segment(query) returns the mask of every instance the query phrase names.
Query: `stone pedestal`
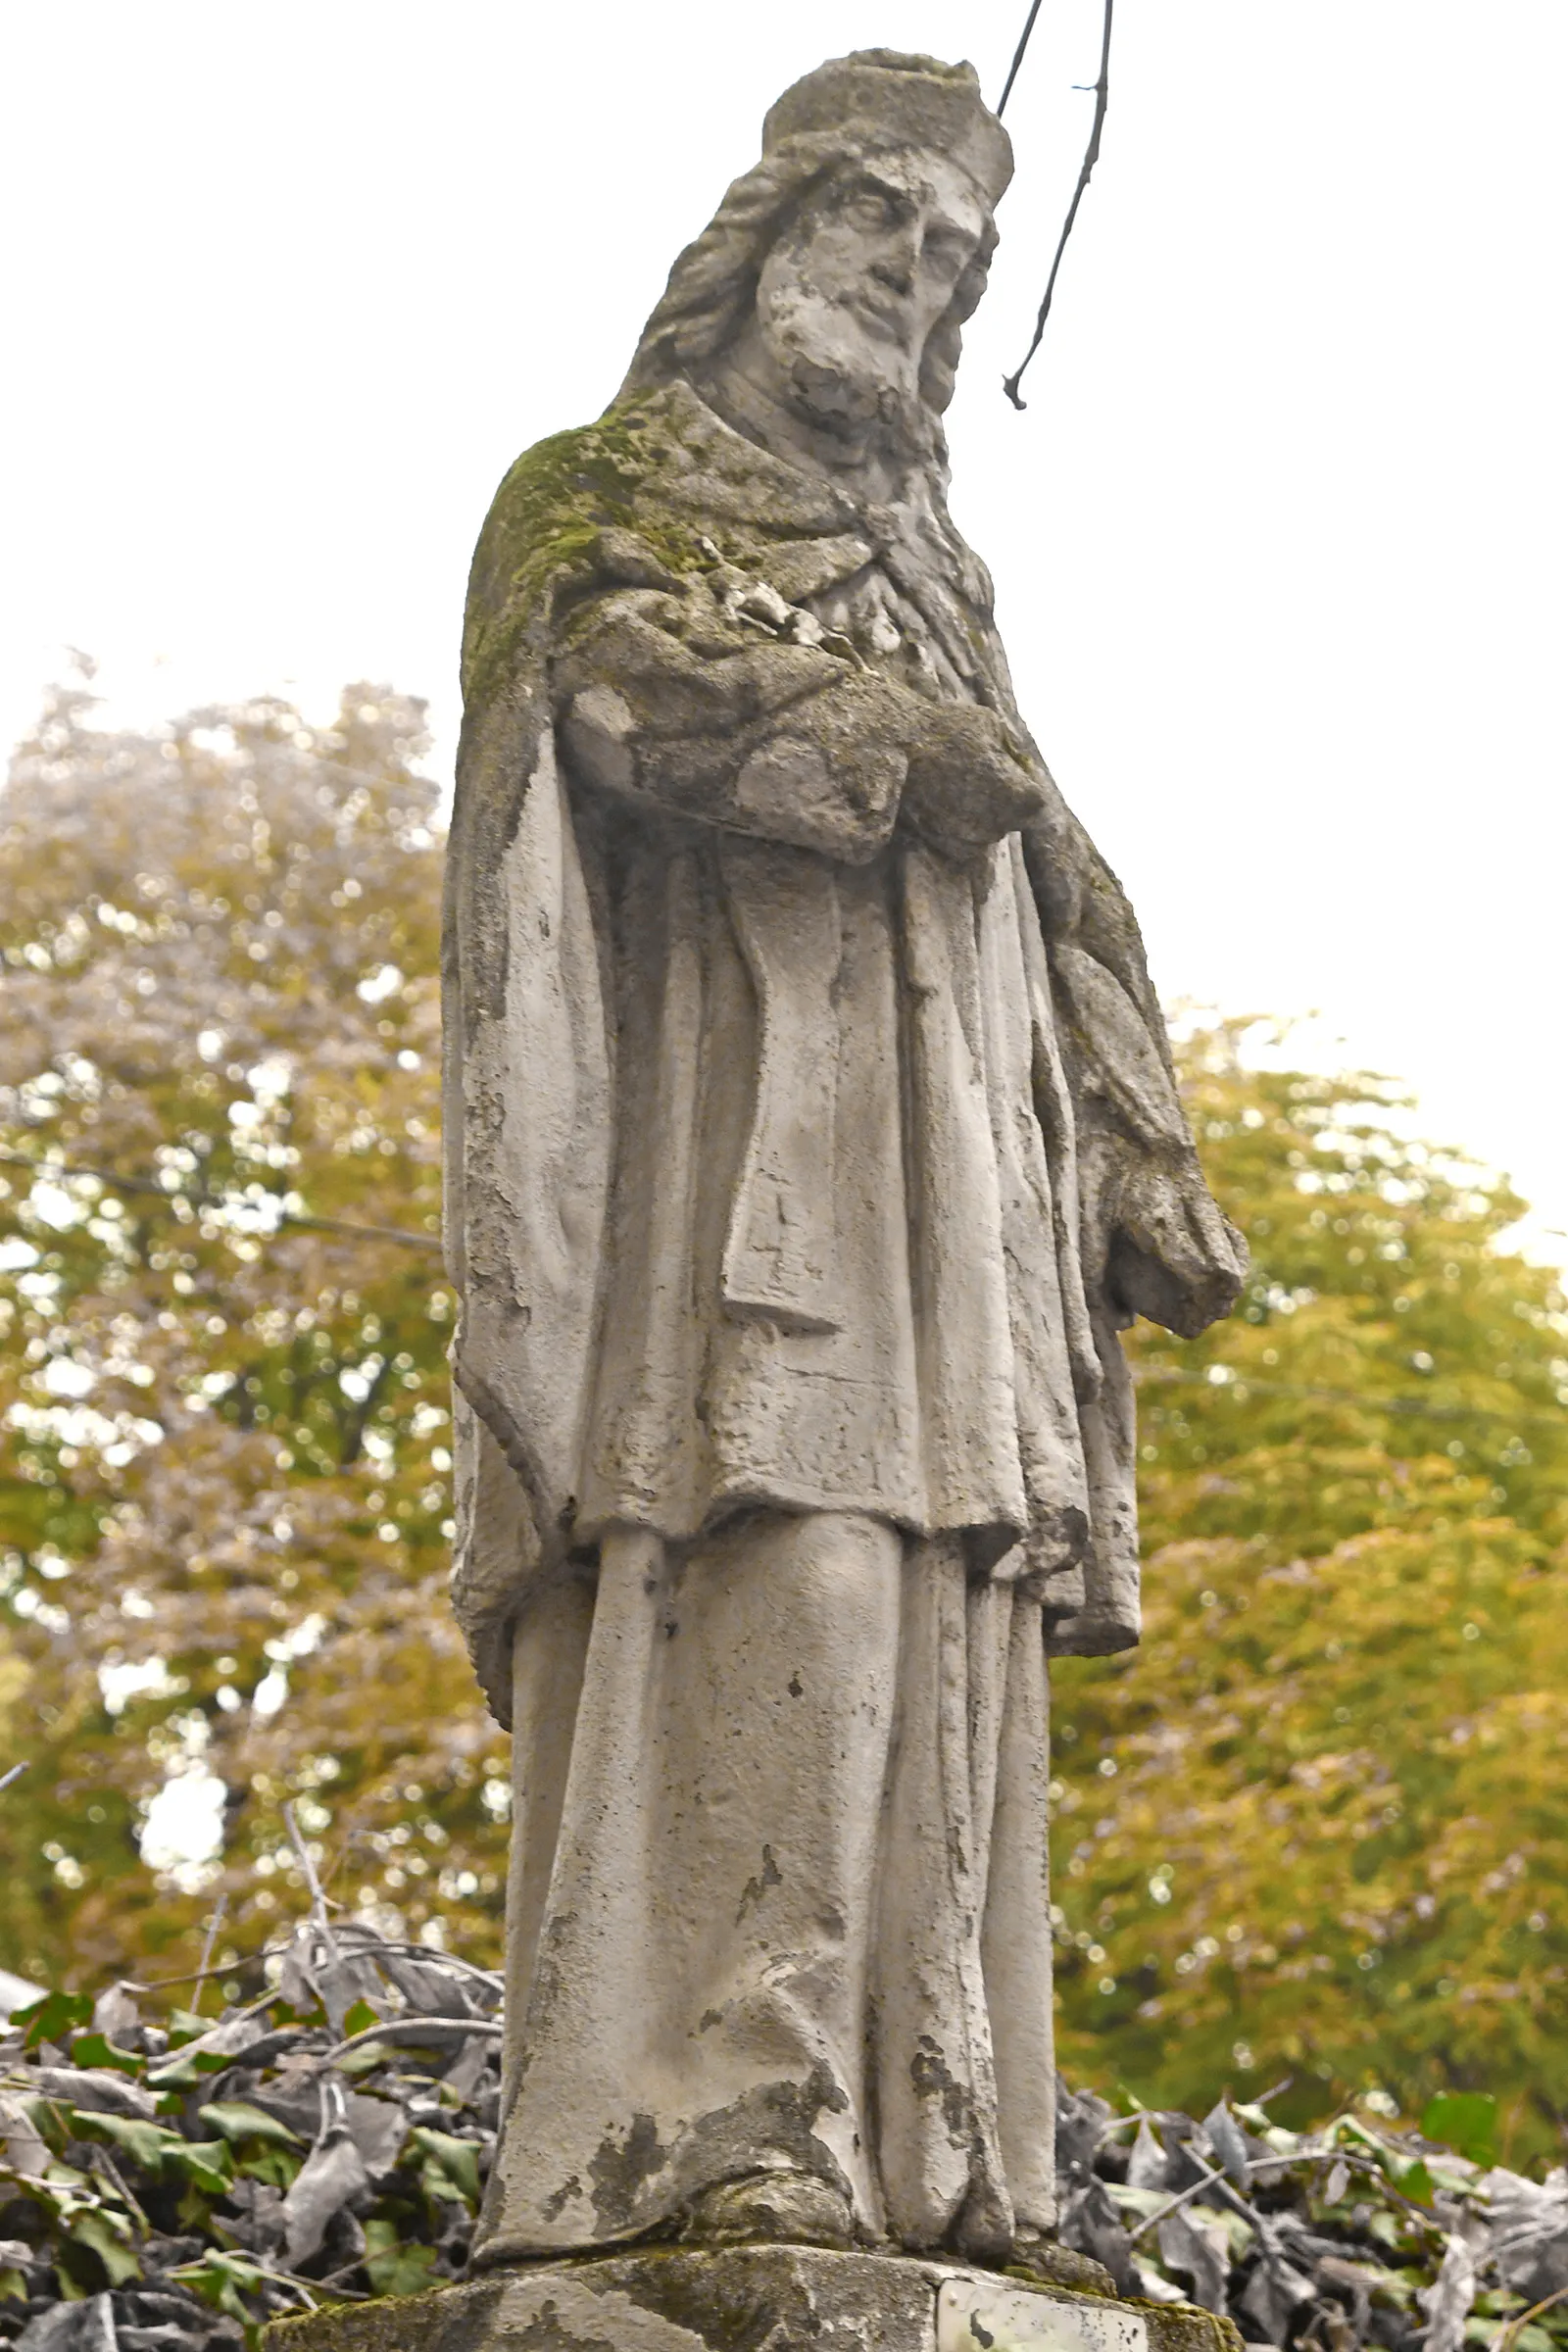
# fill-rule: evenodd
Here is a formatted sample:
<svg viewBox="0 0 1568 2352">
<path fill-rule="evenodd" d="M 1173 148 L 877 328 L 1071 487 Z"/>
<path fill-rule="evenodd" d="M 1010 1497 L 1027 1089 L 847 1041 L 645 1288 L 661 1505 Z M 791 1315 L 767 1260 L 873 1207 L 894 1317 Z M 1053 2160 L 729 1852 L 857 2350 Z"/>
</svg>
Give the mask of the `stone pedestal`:
<svg viewBox="0 0 1568 2352">
<path fill-rule="evenodd" d="M 642 2247 L 624 2253 L 503 2270 L 422 2295 L 335 2309 L 272 2324 L 264 2338 L 267 2352 L 1243 2352 L 1232 2324 L 1194 2308 L 1130 2302 L 934 2260 L 761 2245 L 731 2248 Z"/>
</svg>

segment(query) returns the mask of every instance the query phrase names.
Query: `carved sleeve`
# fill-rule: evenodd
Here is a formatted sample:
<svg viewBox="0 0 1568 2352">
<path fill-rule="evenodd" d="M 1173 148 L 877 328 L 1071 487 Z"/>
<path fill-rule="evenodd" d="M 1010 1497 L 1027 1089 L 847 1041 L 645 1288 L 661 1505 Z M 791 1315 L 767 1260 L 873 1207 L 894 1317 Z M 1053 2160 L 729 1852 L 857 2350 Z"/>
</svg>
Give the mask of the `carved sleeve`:
<svg viewBox="0 0 1568 2352">
<path fill-rule="evenodd" d="M 554 689 L 567 756 L 576 771 L 605 790 L 653 800 L 687 816 L 858 862 L 873 857 L 892 834 L 921 714 L 914 699 L 819 646 L 795 643 L 732 618 L 699 588 L 684 596 L 649 589 L 621 590 L 577 610 L 554 667 Z"/>
<path fill-rule="evenodd" d="M 981 708 L 941 704 L 867 669 L 852 648 L 765 588 L 725 603 L 702 580 L 680 592 L 633 587 L 599 598 L 571 616 L 553 681 L 566 754 L 576 772 L 606 790 L 652 799 L 690 817 L 858 863 L 883 848 L 900 819 L 941 852 L 963 861 L 1039 812 L 1042 789 L 1024 746 L 999 715 Z"/>
<path fill-rule="evenodd" d="M 1047 811 L 1024 834 L 1025 856 L 1042 920 L 1077 1124 L 1080 1154 L 1086 1274 L 1123 1323 L 1140 1313 L 1185 1337 L 1194 1337 L 1233 1307 L 1247 1269 L 1247 1247 L 1208 1192 L 1177 1092 L 1162 1015 L 1148 973 L 1139 928 L 1124 892 L 1052 784 Z"/>
</svg>

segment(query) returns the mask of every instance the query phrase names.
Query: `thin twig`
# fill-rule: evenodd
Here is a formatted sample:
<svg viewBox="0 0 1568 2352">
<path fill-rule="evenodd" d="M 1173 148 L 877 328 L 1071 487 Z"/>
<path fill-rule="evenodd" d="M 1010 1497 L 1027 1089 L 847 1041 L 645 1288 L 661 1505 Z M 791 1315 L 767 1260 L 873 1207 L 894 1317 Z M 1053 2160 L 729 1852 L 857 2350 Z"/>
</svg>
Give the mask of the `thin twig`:
<svg viewBox="0 0 1568 2352">
<path fill-rule="evenodd" d="M 1143 2123 L 1151 2111 L 1140 2108 L 1105 2125 L 1095 2141 L 1095 2151 L 1106 2144 L 1118 2132 L 1129 2126 Z"/>
<path fill-rule="evenodd" d="M 504 1990 L 505 1979 L 501 1974 L 487 1970 L 456 1954 L 436 1950 L 430 1946 L 407 1942 L 398 1942 L 376 1937 L 370 1940 L 370 1948 L 376 1948 L 429 1962 L 438 1967 L 448 1967 L 475 1978 L 498 1991 Z"/>
<path fill-rule="evenodd" d="M 256 2018 L 276 2004 L 280 1996 L 274 1986 L 259 2000 L 225 2016 L 206 2032 L 168 2053 L 149 2068 L 148 2080 L 156 2085 L 158 2076 L 183 2063 L 189 2056 L 205 2054 L 217 2036 Z"/>
<path fill-rule="evenodd" d="M 1518 2334 L 1526 2325 L 1568 2296 L 1568 2285 L 1559 2288 L 1526 2311 L 1506 2321 L 1492 2339 L 1491 2352 L 1509 2352 Z"/>
<path fill-rule="evenodd" d="M 318 2126 L 315 2146 L 318 2151 L 331 2140 L 348 2136 L 346 2100 L 342 2083 L 334 2076 L 322 2075 L 318 2082 Z"/>
<path fill-rule="evenodd" d="M 0 1791 L 4 1790 L 14 1784 L 29 1767 L 29 1760 L 24 1760 L 10 1768 L 0 1779 Z"/>
<path fill-rule="evenodd" d="M 504 1989 L 504 1978 L 459 1955 L 411 1942 L 390 1942 L 362 1929 L 357 1923 L 349 1919 L 335 1930 L 340 1947 L 351 1951 L 361 1949 L 372 1955 L 380 1949 L 402 1954 L 469 1976 L 498 1992 Z M 192 1983 L 214 1976 L 229 1975 L 282 1956 L 289 1946 L 290 1937 L 221 1964 L 143 1981 L 123 1980 L 124 1990 L 140 1995 Z"/>
<path fill-rule="evenodd" d="M 264 2256 L 248 2254 L 242 2257 L 248 2267 L 254 2269 L 262 2281 L 289 2286 L 302 2291 L 309 2311 L 318 2309 L 314 2297 L 326 2290 L 346 2300 L 370 2300 L 362 2290 L 336 2288 L 329 2280 L 309 2279 L 286 2270 L 275 2267 Z M 182 2281 L 192 2273 L 201 2269 L 205 2256 L 196 2261 L 180 2265 L 167 2275 Z M 351 2268 L 362 2267 L 362 2260 Z"/>
<path fill-rule="evenodd" d="M 1284 2078 L 1267 2091 L 1252 2099 L 1242 2102 L 1243 2106 L 1250 2106 L 1263 2109 L 1292 2086 L 1294 2080 L 1294 2074 Z"/>
<path fill-rule="evenodd" d="M 362 2256 L 338 2271 L 319 2280 L 309 2282 L 323 2292 L 349 2300 L 368 2300 L 372 2297 L 365 2290 L 351 2288 L 338 2283 L 365 2267 L 366 2258 Z"/>
<path fill-rule="evenodd" d="M 1072 230 L 1083 194 L 1087 188 L 1100 153 L 1102 132 L 1108 101 L 1108 67 L 1112 22 L 1113 0 L 1105 0 L 1100 72 L 1094 88 L 1096 100 L 1093 125 L 1077 182 L 1060 235 L 1030 346 L 1016 371 L 1004 381 L 1004 392 L 1017 411 L 1026 407 L 1017 388 L 1043 338 L 1065 247 Z"/>
<path fill-rule="evenodd" d="M 1336 2161 L 1344 2163 L 1348 2172 L 1356 2170 L 1376 2180 L 1384 2195 L 1402 2207 L 1408 2216 L 1430 2229 L 1436 2225 L 1432 2211 L 1409 2198 L 1396 2186 L 1373 2155 L 1364 2150 L 1333 2144 L 1324 2145 L 1308 2143 L 1291 2154 L 1277 2154 L 1250 2160 L 1248 2167 L 1250 2180 L 1262 2175 L 1305 2164 L 1321 2166 Z M 1263 2220 L 1233 2188 L 1227 2192 L 1240 2210 L 1254 2222 Z"/>
<path fill-rule="evenodd" d="M 1134 2242 L 1150 2229 L 1170 2216 L 1206 2187 L 1225 2177 L 1225 2167 L 1221 2165 L 1209 2171 L 1146 2217 L 1128 2234 L 1130 2242 Z"/>
<path fill-rule="evenodd" d="M 90 2147 L 89 2161 L 93 2169 L 99 2171 L 122 2202 L 144 2237 L 151 2231 L 152 2226 L 144 2210 L 125 2181 L 110 2150 L 101 2144 L 95 2144 Z"/>
<path fill-rule="evenodd" d="M 124 1988 L 133 1993 L 146 1993 L 198 1982 L 216 1975 L 227 1975 L 266 1964 L 269 1960 L 281 1957 L 289 1948 L 293 1939 L 292 1931 L 280 1941 L 268 1943 L 259 1949 L 220 1964 L 213 1964 L 194 1970 L 142 1981 L 123 1980 Z M 268 1998 L 277 1998 L 275 1987 Z"/>
<path fill-rule="evenodd" d="M 1041 0 L 1032 0 L 1027 19 L 1015 50 L 1002 94 L 995 111 L 999 120 L 1003 115 L 1023 59 L 1041 5 Z"/>
<path fill-rule="evenodd" d="M 199 2014 L 208 1976 L 216 1972 L 210 1968 L 214 1946 L 227 1908 L 228 1897 L 226 1891 L 219 1893 L 205 1936 L 199 1967 L 196 1973 L 197 1989 L 193 1997 L 192 2014 Z"/>
<path fill-rule="evenodd" d="M 280 1810 L 290 1841 L 305 1877 L 311 1899 L 312 1922 L 321 1935 L 333 1961 L 339 1957 L 337 1940 L 328 1916 L 327 1902 L 307 1843 L 299 1828 L 293 1803 L 285 1800 Z"/>
<path fill-rule="evenodd" d="M 498 2020 L 445 2017 L 418 2017 L 411 2015 L 364 2029 L 315 2059 L 313 2063 L 320 2068 L 332 2064 L 356 2047 L 382 2040 L 412 2038 L 416 2041 L 422 2032 L 460 2032 L 484 2037 L 501 2038 L 504 2025 Z"/>
</svg>

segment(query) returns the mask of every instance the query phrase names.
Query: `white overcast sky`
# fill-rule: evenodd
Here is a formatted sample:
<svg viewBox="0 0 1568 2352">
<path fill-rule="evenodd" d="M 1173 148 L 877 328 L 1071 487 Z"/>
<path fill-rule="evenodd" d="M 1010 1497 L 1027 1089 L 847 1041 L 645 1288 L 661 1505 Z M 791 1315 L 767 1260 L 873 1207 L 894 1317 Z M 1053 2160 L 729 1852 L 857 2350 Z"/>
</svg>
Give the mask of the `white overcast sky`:
<svg viewBox="0 0 1568 2352">
<path fill-rule="evenodd" d="M 952 421 L 956 517 L 992 566 L 1021 701 L 1061 783 L 1135 897 L 1161 990 L 1239 1011 L 1322 1014 L 1318 1047 L 1412 1080 L 1429 1129 L 1512 1171 L 1546 1228 L 1568 1228 L 1568 1122 L 1563 1100 L 1565 483 L 1568 6 L 1550 0 L 1119 0 L 1107 134 L 1020 417 L 1003 403 L 999 378 L 1020 356 L 1088 122 L 1100 0 L 1047 0 L 1009 118 L 1021 163 Z M 386 679 L 430 699 L 439 763 L 450 763 L 466 561 L 494 484 L 520 447 L 604 406 L 674 255 L 755 153 L 767 102 L 820 58 L 873 42 L 971 57 L 997 95 L 1025 0 L 50 0 L 0 19 L 0 307 L 9 348 L 0 452 L 0 734 L 20 735 L 69 642 L 99 656 L 117 710 L 137 717 L 281 687 L 318 711 L 346 677 Z"/>
</svg>

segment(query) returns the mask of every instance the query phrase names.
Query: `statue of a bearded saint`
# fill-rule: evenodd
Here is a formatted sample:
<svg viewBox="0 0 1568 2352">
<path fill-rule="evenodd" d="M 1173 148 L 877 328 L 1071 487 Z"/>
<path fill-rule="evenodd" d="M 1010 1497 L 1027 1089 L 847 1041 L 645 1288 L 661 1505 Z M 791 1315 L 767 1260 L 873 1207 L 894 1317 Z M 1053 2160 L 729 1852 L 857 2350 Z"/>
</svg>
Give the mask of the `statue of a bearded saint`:
<svg viewBox="0 0 1568 2352">
<path fill-rule="evenodd" d="M 503 2132 L 476 2252 L 491 2263 L 653 2237 L 948 2249 L 987 2263 L 1026 2258 L 1054 2222 L 1051 1929 L 1047 1880 L 1048 1654 L 1119 1651 L 1138 1639 L 1133 1401 L 1117 1334 L 1139 1312 L 1193 1336 L 1235 1301 L 1244 1254 L 1200 1178 L 1130 907 L 1056 791 L 1016 710 L 984 570 L 948 518 L 943 426 L 964 321 L 981 295 L 1011 152 L 969 69 L 876 50 L 821 67 L 773 107 L 760 160 L 676 265 L 613 407 L 522 457 L 498 493 L 472 566 L 446 937 L 450 1247 L 464 1312 L 455 1357 L 462 1496 L 456 1602 L 515 1758 Z"/>
</svg>

